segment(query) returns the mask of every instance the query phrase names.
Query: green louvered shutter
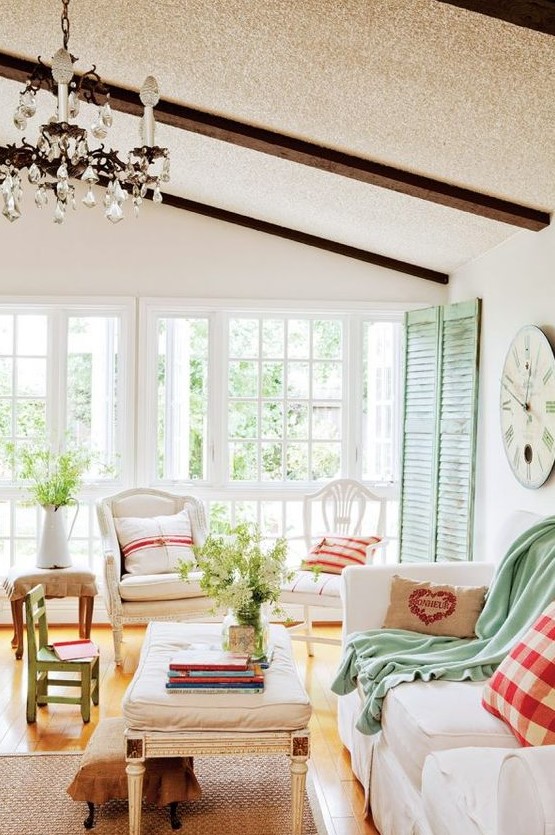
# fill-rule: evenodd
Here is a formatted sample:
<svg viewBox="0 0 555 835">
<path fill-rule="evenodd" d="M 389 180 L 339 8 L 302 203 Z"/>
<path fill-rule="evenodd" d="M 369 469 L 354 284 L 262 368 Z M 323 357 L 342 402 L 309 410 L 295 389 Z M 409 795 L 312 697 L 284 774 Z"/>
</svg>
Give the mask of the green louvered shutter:
<svg viewBox="0 0 555 835">
<path fill-rule="evenodd" d="M 400 561 L 430 560 L 433 549 L 434 536 L 435 476 L 438 341 L 439 337 L 439 308 L 431 308 L 408 313 L 405 318 L 405 364 L 402 475 Z"/>
<path fill-rule="evenodd" d="M 405 562 L 440 560 L 468 560 L 472 555 L 475 443 L 476 438 L 480 312 L 480 300 L 415 311 L 407 314 L 405 320 L 405 397 L 403 428 L 400 559 Z"/>
</svg>

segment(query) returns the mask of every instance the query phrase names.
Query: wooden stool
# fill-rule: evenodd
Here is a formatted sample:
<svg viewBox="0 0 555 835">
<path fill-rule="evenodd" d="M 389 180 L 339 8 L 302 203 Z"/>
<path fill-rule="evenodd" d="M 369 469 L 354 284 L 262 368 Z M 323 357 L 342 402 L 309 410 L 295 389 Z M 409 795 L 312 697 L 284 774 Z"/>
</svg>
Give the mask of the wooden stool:
<svg viewBox="0 0 555 835">
<path fill-rule="evenodd" d="M 56 598 L 77 597 L 79 601 L 79 638 L 90 638 L 90 634 L 94 603 L 94 598 L 98 591 L 94 572 L 88 567 L 76 566 L 60 569 L 25 568 L 14 566 L 9 571 L 3 583 L 3 587 L 10 601 L 14 630 L 12 643 L 17 661 L 23 657 L 23 605 L 26 594 L 39 583 L 44 587 L 46 599 Z"/>
<path fill-rule="evenodd" d="M 87 802 L 89 813 L 83 824 L 87 830 L 94 826 L 95 804 L 101 804 L 113 799 L 128 799 L 128 785 L 126 769 L 124 734 L 126 723 L 123 717 L 103 719 L 93 733 L 82 758 L 79 770 L 66 792 L 75 800 Z M 171 757 L 148 760 L 143 787 L 143 799 L 147 802 L 170 807 L 170 820 L 172 829 L 181 829 L 181 823 L 177 814 L 177 806 L 179 802 L 199 799 L 202 792 L 194 774 L 192 758 Z"/>
</svg>

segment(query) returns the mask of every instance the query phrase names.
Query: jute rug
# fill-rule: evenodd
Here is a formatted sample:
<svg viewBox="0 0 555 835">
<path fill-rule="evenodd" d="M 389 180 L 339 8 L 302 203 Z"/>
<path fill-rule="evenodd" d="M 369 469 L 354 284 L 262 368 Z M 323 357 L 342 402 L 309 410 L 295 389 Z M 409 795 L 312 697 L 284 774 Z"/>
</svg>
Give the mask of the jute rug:
<svg viewBox="0 0 555 835">
<path fill-rule="evenodd" d="M 291 828 L 289 760 L 283 756 L 270 756 L 199 758 L 195 759 L 195 772 L 203 791 L 202 800 L 178 805 L 184 835 L 289 835 Z M 78 768 L 80 754 L 0 755 L 0 835 L 87 835 L 83 823 L 87 813 L 87 804 L 73 801 L 65 792 Z M 122 801 L 111 801 L 98 808 L 93 835 L 128 835 L 127 803 Z M 304 808 L 303 835 L 327 835 L 309 775 Z M 143 805 L 142 835 L 173 835 L 167 809 Z"/>
</svg>

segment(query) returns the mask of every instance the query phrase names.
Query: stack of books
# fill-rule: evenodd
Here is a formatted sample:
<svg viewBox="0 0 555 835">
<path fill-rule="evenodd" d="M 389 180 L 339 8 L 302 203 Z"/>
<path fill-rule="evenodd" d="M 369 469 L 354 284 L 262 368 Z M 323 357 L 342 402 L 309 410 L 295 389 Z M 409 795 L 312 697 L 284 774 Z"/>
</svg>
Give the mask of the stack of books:
<svg viewBox="0 0 555 835">
<path fill-rule="evenodd" d="M 218 650 L 185 649 L 176 654 L 170 661 L 165 688 L 170 692 L 215 694 L 224 693 L 261 693 L 264 689 L 264 673 L 261 664 L 251 662 L 248 654 L 239 654 Z"/>
</svg>

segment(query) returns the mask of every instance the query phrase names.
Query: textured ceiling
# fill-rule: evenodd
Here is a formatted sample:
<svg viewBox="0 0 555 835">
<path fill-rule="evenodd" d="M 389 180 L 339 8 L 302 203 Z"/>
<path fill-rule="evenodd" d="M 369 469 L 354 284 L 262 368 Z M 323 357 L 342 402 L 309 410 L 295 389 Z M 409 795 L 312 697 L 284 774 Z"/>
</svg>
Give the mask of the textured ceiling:
<svg viewBox="0 0 555 835">
<path fill-rule="evenodd" d="M 85 71 L 94 63 L 104 80 L 137 89 L 149 72 L 157 76 L 162 97 L 520 203 L 551 212 L 555 203 L 555 154 L 552 134 L 555 121 L 555 38 L 430 0 L 276 0 L 267 3 L 248 0 L 134 0 L 130 2 L 70 0 L 70 50 L 79 57 L 78 70 Z M 447 273 L 518 231 L 513 227 L 162 125 L 157 137 L 171 148 L 172 178 L 168 192 Z M 61 44 L 59 0 L 0 0 L 0 50 L 33 59 L 39 54 L 47 61 Z M 10 123 L 19 84 L 0 81 L 0 142 L 13 141 L 17 133 Z M 136 144 L 136 120 L 117 113 L 111 141 L 121 148 Z"/>
</svg>

